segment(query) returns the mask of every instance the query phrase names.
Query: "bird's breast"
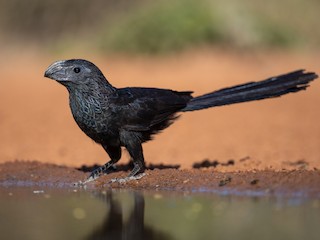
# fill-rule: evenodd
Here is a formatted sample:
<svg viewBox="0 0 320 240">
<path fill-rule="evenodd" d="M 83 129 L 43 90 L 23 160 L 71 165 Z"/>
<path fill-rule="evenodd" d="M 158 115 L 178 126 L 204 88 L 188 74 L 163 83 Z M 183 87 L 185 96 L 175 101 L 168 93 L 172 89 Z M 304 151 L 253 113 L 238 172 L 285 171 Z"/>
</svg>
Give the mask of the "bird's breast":
<svg viewBox="0 0 320 240">
<path fill-rule="evenodd" d="M 88 132 L 97 133 L 108 132 L 108 111 L 106 106 L 103 106 L 99 100 L 93 97 L 75 96 L 70 95 L 70 106 L 72 114 L 75 120 L 81 129 L 86 133 Z"/>
</svg>

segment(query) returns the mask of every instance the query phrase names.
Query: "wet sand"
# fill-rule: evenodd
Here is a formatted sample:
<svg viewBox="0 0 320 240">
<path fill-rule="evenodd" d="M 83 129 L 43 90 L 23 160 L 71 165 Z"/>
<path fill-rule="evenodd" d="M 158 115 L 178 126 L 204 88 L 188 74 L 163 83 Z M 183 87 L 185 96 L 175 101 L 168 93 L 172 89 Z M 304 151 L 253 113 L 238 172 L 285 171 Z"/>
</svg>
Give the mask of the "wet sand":
<svg viewBox="0 0 320 240">
<path fill-rule="evenodd" d="M 146 170 L 146 175 L 142 178 L 138 180 L 132 180 L 124 183 L 112 182 L 112 180 L 126 177 L 130 171 L 119 171 L 100 177 L 97 181 L 88 183 L 84 188 L 91 189 L 114 189 L 121 188 L 139 190 L 149 190 L 153 191 L 157 190 L 174 191 L 203 192 L 221 194 L 229 194 L 255 196 L 271 196 L 305 197 L 320 198 L 320 170 L 283 170 L 279 171 L 269 170 L 220 172 L 212 168 L 190 169 L 186 169 L 182 170 L 170 168 L 156 168 L 152 170 Z M 88 174 L 73 168 L 37 162 L 20 162 L 9 162 L 0 165 L 0 186 L 5 187 L 30 187 L 39 189 L 48 187 L 59 188 L 70 188 L 77 189 L 81 187 L 73 185 L 80 180 L 85 180 Z"/>
</svg>

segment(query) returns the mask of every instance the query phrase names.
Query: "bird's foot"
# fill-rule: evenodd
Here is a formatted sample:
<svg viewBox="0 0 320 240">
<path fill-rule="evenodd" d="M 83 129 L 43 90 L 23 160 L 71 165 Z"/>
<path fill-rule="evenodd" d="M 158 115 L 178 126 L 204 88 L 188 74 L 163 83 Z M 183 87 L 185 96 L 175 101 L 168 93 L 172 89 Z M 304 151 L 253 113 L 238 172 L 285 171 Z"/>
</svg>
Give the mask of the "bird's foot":
<svg viewBox="0 0 320 240">
<path fill-rule="evenodd" d="M 81 180 L 73 184 L 75 187 L 86 187 L 86 184 L 95 180 L 99 177 L 99 176 L 95 178 L 90 175 L 86 180 L 82 181 Z"/>
<path fill-rule="evenodd" d="M 82 188 L 86 188 L 86 184 L 89 182 L 87 180 L 83 181 L 80 180 L 80 181 L 73 183 L 73 186 L 76 187 Z"/>
<path fill-rule="evenodd" d="M 117 178 L 111 179 L 110 183 L 114 183 L 116 182 L 121 184 L 134 180 L 138 180 L 145 176 L 147 174 L 145 173 L 142 173 L 138 174 L 134 176 L 130 176 L 123 178 Z"/>
</svg>

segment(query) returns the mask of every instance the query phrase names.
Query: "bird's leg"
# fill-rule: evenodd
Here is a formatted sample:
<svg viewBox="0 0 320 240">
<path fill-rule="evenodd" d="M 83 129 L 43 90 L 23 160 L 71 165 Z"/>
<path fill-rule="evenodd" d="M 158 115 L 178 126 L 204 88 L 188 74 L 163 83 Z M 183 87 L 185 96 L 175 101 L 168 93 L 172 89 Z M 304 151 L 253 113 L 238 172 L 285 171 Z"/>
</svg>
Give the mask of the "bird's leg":
<svg viewBox="0 0 320 240">
<path fill-rule="evenodd" d="M 111 182 L 116 182 L 123 183 L 132 180 L 136 180 L 140 179 L 147 174 L 144 173 L 145 167 L 143 152 L 142 146 L 135 136 L 130 137 L 132 138 L 126 138 L 131 140 L 126 146 L 127 149 L 130 155 L 134 165 L 134 167 L 128 176 L 129 177 L 117 179 L 112 179 Z M 135 141 L 133 141 L 134 138 Z"/>
<path fill-rule="evenodd" d="M 144 172 L 144 164 L 141 164 L 141 162 L 134 162 L 134 167 L 133 169 L 128 176 L 129 177 L 121 178 L 116 178 L 111 180 L 111 182 L 115 182 L 124 183 L 133 180 L 138 180 L 145 176 L 146 174 Z"/>
<path fill-rule="evenodd" d="M 92 171 L 88 178 L 87 179 L 83 181 L 78 181 L 80 182 L 73 184 L 76 186 L 83 186 L 88 183 L 97 179 L 102 175 L 108 172 L 106 171 L 111 168 L 115 169 L 115 168 L 114 164 L 118 161 L 116 160 L 110 160 L 110 161 L 103 165 L 98 167 Z"/>
<path fill-rule="evenodd" d="M 95 180 L 101 176 L 102 175 L 108 172 L 106 171 L 109 170 L 111 168 L 115 169 L 114 164 L 117 162 L 114 160 L 110 160 L 110 161 L 103 165 L 93 170 L 89 176 L 86 181 L 89 182 Z"/>
<path fill-rule="evenodd" d="M 129 177 L 133 177 L 139 174 L 139 175 L 143 173 L 144 173 L 144 167 L 145 169 L 144 162 L 132 160 L 134 161 L 133 165 L 134 163 L 134 167 L 128 176 Z"/>
<path fill-rule="evenodd" d="M 85 181 L 81 181 L 75 185 L 83 186 L 87 183 L 95 180 L 105 173 L 111 168 L 115 169 L 115 168 L 114 164 L 119 161 L 119 160 L 121 157 L 121 149 L 120 145 L 116 146 L 112 146 L 104 144 L 102 144 L 103 147 L 111 158 L 111 160 L 105 164 L 93 170 L 89 176 Z"/>
</svg>

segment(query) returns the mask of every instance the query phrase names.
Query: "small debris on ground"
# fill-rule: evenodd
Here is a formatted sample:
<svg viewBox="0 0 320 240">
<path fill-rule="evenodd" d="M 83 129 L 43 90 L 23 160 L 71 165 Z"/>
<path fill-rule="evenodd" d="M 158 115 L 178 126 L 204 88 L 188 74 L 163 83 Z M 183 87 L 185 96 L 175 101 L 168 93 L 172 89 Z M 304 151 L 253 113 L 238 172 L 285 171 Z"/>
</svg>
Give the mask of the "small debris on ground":
<svg viewBox="0 0 320 240">
<path fill-rule="evenodd" d="M 255 179 L 250 182 L 251 185 L 255 185 L 258 184 L 259 180 L 260 179 Z"/>
<path fill-rule="evenodd" d="M 223 186 L 229 183 L 230 183 L 232 178 L 229 176 L 228 177 L 224 178 L 226 179 L 220 180 L 219 185 L 219 187 Z"/>
</svg>

